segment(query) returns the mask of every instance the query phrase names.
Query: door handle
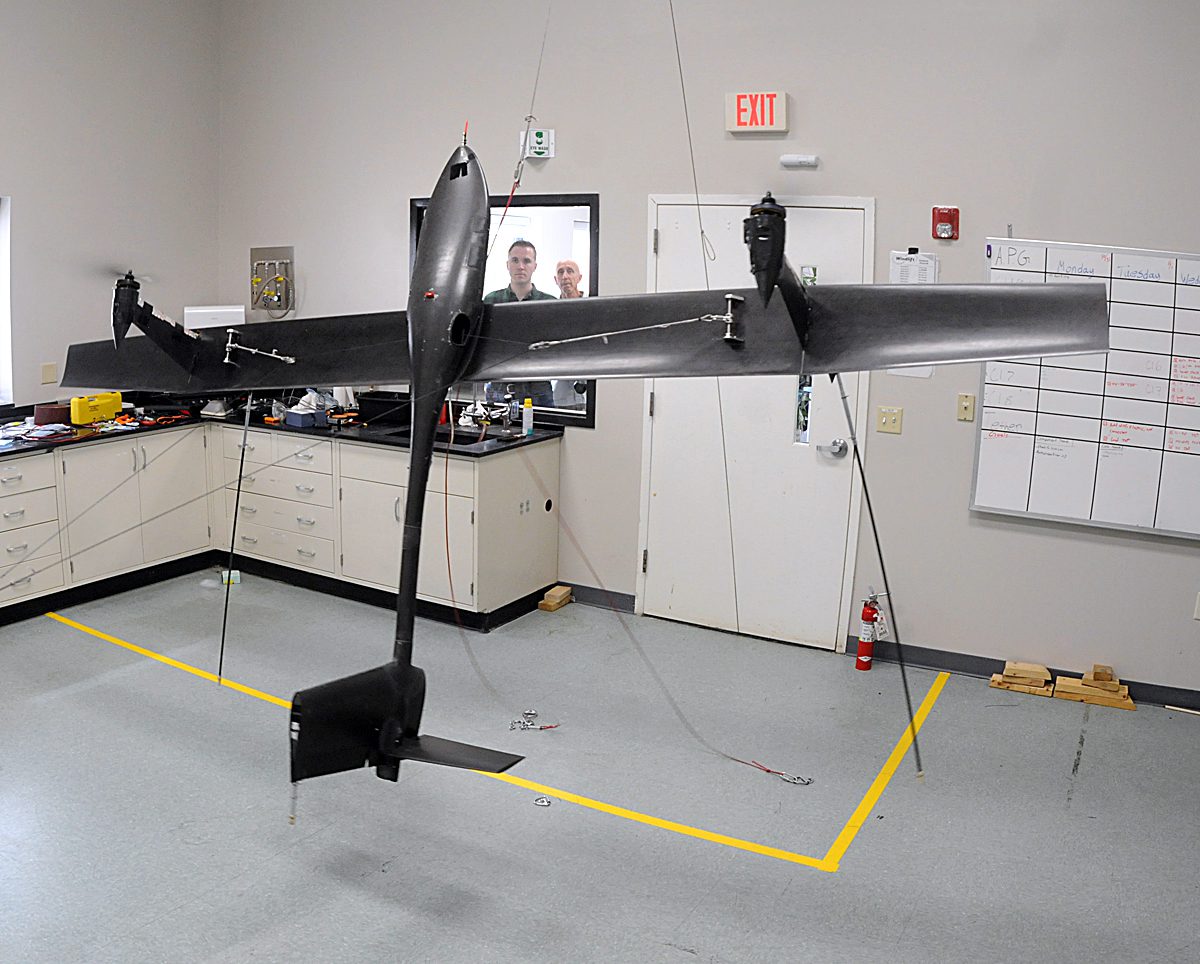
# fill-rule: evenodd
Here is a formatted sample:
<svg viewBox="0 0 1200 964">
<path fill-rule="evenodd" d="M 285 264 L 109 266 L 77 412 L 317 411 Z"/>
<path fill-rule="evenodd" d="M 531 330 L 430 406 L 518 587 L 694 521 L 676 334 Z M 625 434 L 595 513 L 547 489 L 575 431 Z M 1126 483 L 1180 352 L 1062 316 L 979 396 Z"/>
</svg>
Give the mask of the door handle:
<svg viewBox="0 0 1200 964">
<path fill-rule="evenodd" d="M 396 522 L 400 522 L 399 509 L 400 502 L 400 498 L 398 495 L 394 500 L 393 512 L 394 518 Z"/>
<path fill-rule="evenodd" d="M 133 463 L 132 470 L 135 474 L 138 469 L 137 462 L 137 447 L 135 446 L 131 451 Z"/>
<path fill-rule="evenodd" d="M 850 449 L 846 440 L 842 438 L 834 438 L 830 445 L 817 445 L 816 450 L 820 453 L 829 455 L 835 458 L 843 458 Z"/>
<path fill-rule="evenodd" d="M 142 445 L 141 449 L 142 455 L 142 469 L 145 470 L 148 464 L 148 458 L 146 449 Z"/>
</svg>

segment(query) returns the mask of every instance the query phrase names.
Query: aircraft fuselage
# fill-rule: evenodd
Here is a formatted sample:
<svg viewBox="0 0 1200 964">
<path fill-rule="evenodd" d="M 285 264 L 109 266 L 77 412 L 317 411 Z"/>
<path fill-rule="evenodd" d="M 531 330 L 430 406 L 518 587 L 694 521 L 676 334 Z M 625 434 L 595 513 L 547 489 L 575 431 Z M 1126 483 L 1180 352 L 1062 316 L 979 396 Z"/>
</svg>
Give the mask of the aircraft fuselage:
<svg viewBox="0 0 1200 964">
<path fill-rule="evenodd" d="M 411 278 L 407 311 L 411 368 L 410 390 L 412 421 L 409 482 L 404 523 L 395 650 L 395 658 L 404 665 L 411 661 L 417 573 L 424 500 L 439 416 L 447 391 L 460 378 L 474 351 L 483 312 L 482 293 L 490 219 L 489 199 L 485 178 L 474 152 L 464 145 L 454 150 L 436 185 L 424 219 Z"/>
</svg>

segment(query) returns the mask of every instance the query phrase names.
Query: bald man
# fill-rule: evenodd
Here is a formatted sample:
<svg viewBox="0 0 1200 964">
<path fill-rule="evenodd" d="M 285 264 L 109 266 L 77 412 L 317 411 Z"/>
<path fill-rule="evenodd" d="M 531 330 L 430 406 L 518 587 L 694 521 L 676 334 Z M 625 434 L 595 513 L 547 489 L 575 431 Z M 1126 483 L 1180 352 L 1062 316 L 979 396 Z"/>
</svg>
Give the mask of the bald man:
<svg viewBox="0 0 1200 964">
<path fill-rule="evenodd" d="M 579 286 L 582 278 L 578 264 L 572 260 L 560 260 L 556 266 L 555 279 L 560 291 L 561 298 L 567 299 L 583 297 Z"/>
</svg>

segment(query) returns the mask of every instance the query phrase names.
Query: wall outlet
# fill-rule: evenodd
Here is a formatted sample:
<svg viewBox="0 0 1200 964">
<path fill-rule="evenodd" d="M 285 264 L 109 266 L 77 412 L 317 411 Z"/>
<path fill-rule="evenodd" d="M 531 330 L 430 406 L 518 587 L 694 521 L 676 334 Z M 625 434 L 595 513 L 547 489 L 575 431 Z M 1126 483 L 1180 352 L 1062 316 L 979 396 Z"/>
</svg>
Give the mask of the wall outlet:
<svg viewBox="0 0 1200 964">
<path fill-rule="evenodd" d="M 878 406 L 876 420 L 876 431 L 884 433 L 901 434 L 902 430 L 903 408 L 891 406 Z"/>
<path fill-rule="evenodd" d="M 967 393 L 959 393 L 957 397 L 957 403 L 956 410 L 958 421 L 973 422 L 975 418 L 976 395 Z"/>
<path fill-rule="evenodd" d="M 57 364 L 53 362 L 48 362 L 40 364 L 40 383 L 43 385 L 58 384 Z"/>
</svg>

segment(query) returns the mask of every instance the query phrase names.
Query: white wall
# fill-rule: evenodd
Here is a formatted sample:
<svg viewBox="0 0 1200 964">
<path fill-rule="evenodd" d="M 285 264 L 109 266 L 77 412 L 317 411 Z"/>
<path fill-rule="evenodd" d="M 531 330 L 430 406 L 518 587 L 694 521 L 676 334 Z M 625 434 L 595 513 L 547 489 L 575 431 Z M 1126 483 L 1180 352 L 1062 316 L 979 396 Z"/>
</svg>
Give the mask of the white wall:
<svg viewBox="0 0 1200 964">
<path fill-rule="evenodd" d="M 144 295 L 174 317 L 185 303 L 210 303 L 215 293 L 216 244 L 217 0 L 4 0 L 0 38 L 0 193 L 11 197 L 11 283 L 14 401 L 20 405 L 63 396 L 63 389 L 39 383 L 41 362 L 62 364 L 68 343 L 105 337 L 111 332 L 112 269 L 132 267 L 157 279 Z"/>
<path fill-rule="evenodd" d="M 701 192 L 863 195 L 877 198 L 876 262 L 885 272 L 887 250 L 915 243 L 940 252 L 946 281 L 982 280 L 982 239 L 1012 226 L 1019 236 L 1200 251 L 1200 199 L 1191 162 L 1198 145 L 1189 99 L 1200 86 L 1193 41 L 1200 31 L 1200 7 L 1169 3 L 963 2 L 857 0 L 832 5 L 698 0 L 677 6 Z M 245 301 L 247 248 L 261 244 L 295 244 L 303 315 L 398 308 L 407 300 L 407 198 L 428 194 L 466 119 L 495 194 L 505 191 L 531 89 L 545 5 L 480 2 L 440 5 L 302 0 L 223 1 L 220 46 L 219 302 Z M 967 512 L 974 429 L 954 421 L 955 393 L 977 389 L 978 366 L 940 369 L 930 381 L 875 375 L 871 403 L 905 406 L 904 436 L 870 438 L 869 466 L 905 638 L 919 645 L 1081 667 L 1100 659 L 1130 678 L 1200 688 L 1200 633 L 1190 617 L 1200 583 L 1200 546 L 1146 537 L 972 516 Z M 646 195 L 691 190 L 670 24 L 665 3 L 556 1 L 535 112 L 541 125 L 556 128 L 557 159 L 527 165 L 525 191 L 600 191 L 602 275 L 606 294 L 644 290 Z M 598 430 L 569 432 L 564 455 L 562 518 L 585 552 L 563 536 L 562 578 L 632 593 L 636 576 L 641 384 L 602 383 Z M 723 131 L 723 92 L 754 87 L 789 91 L 791 134 L 738 140 Z M 950 245 L 929 240 L 930 206 L 960 204 L 964 240 Z M 817 171 L 783 172 L 776 161 L 783 151 L 820 154 Z M 878 581 L 864 535 L 857 584 Z"/>
</svg>

